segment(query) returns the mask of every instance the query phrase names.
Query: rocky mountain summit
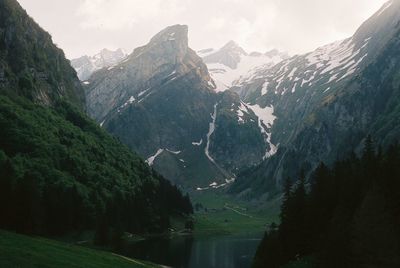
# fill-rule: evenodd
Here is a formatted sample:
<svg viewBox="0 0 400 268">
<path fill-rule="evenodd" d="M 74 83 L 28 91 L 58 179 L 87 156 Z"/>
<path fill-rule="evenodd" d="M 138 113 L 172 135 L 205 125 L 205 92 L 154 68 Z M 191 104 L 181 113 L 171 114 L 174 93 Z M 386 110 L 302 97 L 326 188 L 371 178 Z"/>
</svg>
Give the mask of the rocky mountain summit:
<svg viewBox="0 0 400 268">
<path fill-rule="evenodd" d="M 276 149 L 270 142 L 269 131 L 273 123 L 272 110 L 248 106 L 241 101 L 235 92 L 216 93 L 216 86 L 203 61 L 188 45 L 188 27 L 183 25 L 175 25 L 165 29 L 152 38 L 148 44 L 138 48 L 122 62 L 112 68 L 103 69 L 92 75 L 85 87 L 87 94 L 87 109 L 90 115 L 111 133 L 140 154 L 148 163 L 168 178 L 191 189 L 224 186 L 234 180 L 237 170 L 260 162 L 266 157 L 275 153 Z"/>
<path fill-rule="evenodd" d="M 148 45 L 138 48 L 121 63 L 111 68 L 101 70 L 93 75 L 88 81 L 89 84 L 87 96 L 88 100 L 88 111 L 90 115 L 101 123 L 109 113 L 113 110 L 124 105 L 128 101 L 136 102 L 141 102 L 155 92 L 156 88 L 167 83 L 173 82 L 177 78 L 190 74 L 196 76 L 202 84 L 204 90 L 212 91 L 214 86 L 205 66 L 197 55 L 188 46 L 187 33 L 188 31 L 187 26 L 175 25 L 164 30 L 151 39 Z"/>
</svg>

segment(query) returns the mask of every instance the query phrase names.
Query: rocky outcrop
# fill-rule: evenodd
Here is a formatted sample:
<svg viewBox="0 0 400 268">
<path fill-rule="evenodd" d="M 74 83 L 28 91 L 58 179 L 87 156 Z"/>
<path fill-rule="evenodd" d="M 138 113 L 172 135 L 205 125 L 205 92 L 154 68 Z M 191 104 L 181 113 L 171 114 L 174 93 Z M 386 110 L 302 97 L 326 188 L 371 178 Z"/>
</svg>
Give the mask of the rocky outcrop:
<svg viewBox="0 0 400 268">
<path fill-rule="evenodd" d="M 241 101 L 238 95 L 229 91 L 221 93 L 217 111 L 216 123 L 217 127 L 214 134 L 211 150 L 214 156 L 216 162 L 222 165 L 226 169 L 236 174 L 238 168 L 248 167 L 260 162 L 269 148 L 269 144 L 265 142 L 266 138 L 265 134 L 260 129 L 258 118 L 252 109 L 247 105 Z"/>
<path fill-rule="evenodd" d="M 17 2 L 12 0 L 4 0 L 0 2 L 0 91 L 11 91 L 16 94 L 26 97 L 37 103 L 48 105 L 52 105 L 61 98 L 66 99 L 82 109 L 84 109 L 85 97 L 79 81 L 74 70 L 66 59 L 63 52 L 53 44 L 51 36 L 32 20 Z"/>
</svg>

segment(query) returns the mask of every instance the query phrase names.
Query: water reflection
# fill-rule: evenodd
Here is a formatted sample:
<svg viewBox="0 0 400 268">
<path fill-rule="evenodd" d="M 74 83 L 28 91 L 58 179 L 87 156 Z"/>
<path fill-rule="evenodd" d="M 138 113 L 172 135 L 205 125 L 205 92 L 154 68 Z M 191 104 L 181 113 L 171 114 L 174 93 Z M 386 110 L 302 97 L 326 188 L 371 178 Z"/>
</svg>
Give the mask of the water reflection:
<svg viewBox="0 0 400 268">
<path fill-rule="evenodd" d="M 131 245 L 126 249 L 125 255 L 135 258 L 146 260 L 165 265 L 178 268 L 247 268 L 251 267 L 251 263 L 258 245 L 263 234 L 256 235 L 236 236 L 222 236 L 202 238 L 194 238 L 189 236 L 170 239 L 161 238 L 145 240 Z"/>
</svg>

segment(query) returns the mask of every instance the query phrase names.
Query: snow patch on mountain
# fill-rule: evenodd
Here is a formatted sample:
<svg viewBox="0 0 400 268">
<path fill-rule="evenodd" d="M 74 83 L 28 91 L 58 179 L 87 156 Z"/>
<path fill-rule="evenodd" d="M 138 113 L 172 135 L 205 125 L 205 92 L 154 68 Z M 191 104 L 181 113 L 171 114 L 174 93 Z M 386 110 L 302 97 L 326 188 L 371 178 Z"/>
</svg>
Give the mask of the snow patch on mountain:
<svg viewBox="0 0 400 268">
<path fill-rule="evenodd" d="M 239 107 L 238 108 L 237 112 L 238 118 L 238 122 L 239 124 L 243 124 L 245 122 L 243 118 L 244 114 L 249 112 L 248 111 L 246 105 L 242 102 L 241 102 Z"/>
<path fill-rule="evenodd" d="M 181 153 L 181 151 L 175 151 L 168 149 L 158 149 L 156 153 L 148 158 L 145 162 L 150 166 L 152 166 L 157 157 L 161 155 L 162 153 L 166 151 L 167 152 L 177 155 Z"/>
<path fill-rule="evenodd" d="M 146 161 L 146 163 L 150 166 L 152 166 L 156 158 L 164 152 L 164 149 L 158 149 L 156 153 L 152 156 L 149 157 Z"/>
<path fill-rule="evenodd" d="M 255 52 L 249 54 L 240 47 L 235 42 L 231 41 L 219 50 L 209 49 L 198 51 L 199 56 L 202 57 L 207 66 L 212 78 L 215 82 L 217 92 L 224 91 L 233 86 L 236 81 L 253 69 L 262 66 L 272 66 L 280 62 L 287 57 L 287 53 L 282 53 L 276 50 L 271 51 L 264 54 Z"/>
<path fill-rule="evenodd" d="M 331 83 L 340 81 L 359 71 L 368 55 L 367 50 L 370 38 L 365 39 L 362 43 L 357 45 L 352 38 L 344 39 L 321 47 L 310 53 L 284 60 L 273 66 L 263 66 L 253 69 L 245 76 L 236 81 L 235 85 L 242 88 L 255 82 L 262 79 L 263 83 L 257 82 L 261 91 L 260 97 L 265 95 L 270 91 L 275 93 L 275 95 L 283 95 L 289 93 L 294 93 L 300 88 L 309 87 L 316 84 L 330 86 Z"/>
<path fill-rule="evenodd" d="M 274 113 L 274 108 L 273 106 L 269 107 L 267 106 L 264 108 L 257 104 L 253 105 L 246 104 L 255 114 L 258 118 L 258 124 L 261 132 L 264 136 L 265 138 L 265 142 L 269 145 L 269 149 L 266 152 L 263 158 L 264 160 L 274 155 L 277 151 L 277 146 L 272 143 L 271 140 L 272 135 L 270 132 L 270 130 L 276 118 L 273 113 Z"/>
<path fill-rule="evenodd" d="M 263 85 L 262 84 L 261 95 L 262 96 L 264 95 L 267 94 L 268 84 L 269 86 L 269 81 L 265 81 Z"/>
<path fill-rule="evenodd" d="M 167 149 L 166 149 L 168 152 L 173 154 L 177 155 L 181 153 L 181 151 L 175 151 Z"/>
<path fill-rule="evenodd" d="M 256 115 L 264 124 L 270 128 L 273 124 L 276 118 L 277 117 L 273 115 L 274 111 L 274 107 L 273 106 L 269 107 L 267 106 L 264 108 L 257 104 L 253 105 L 246 104 Z"/>
<path fill-rule="evenodd" d="M 252 69 L 256 67 L 270 63 L 272 66 L 282 60 L 282 59 L 278 57 L 270 58 L 266 56 L 261 56 L 257 57 L 251 56 L 242 56 L 242 57 L 236 69 L 232 69 L 229 67 L 219 63 L 211 63 L 207 64 L 209 70 L 212 77 L 216 83 L 217 87 L 216 90 L 217 92 L 224 91 L 233 86 L 235 81 L 239 79 L 242 76 L 248 73 Z"/>
<path fill-rule="evenodd" d="M 215 129 L 215 125 L 217 114 L 217 109 L 218 103 L 214 105 L 214 110 L 213 114 L 211 114 L 212 121 L 209 126 L 209 130 L 207 134 L 207 141 L 205 149 L 205 153 L 208 159 L 215 164 L 215 161 L 211 156 L 209 152 L 210 144 L 210 139 L 212 134 L 214 133 Z"/>
<path fill-rule="evenodd" d="M 203 141 L 203 139 L 202 139 L 198 142 L 192 142 L 193 147 L 194 146 L 198 146 L 202 145 Z"/>
<path fill-rule="evenodd" d="M 118 113 L 120 113 L 122 109 L 135 102 L 136 100 L 134 96 L 130 96 L 130 98 L 122 105 L 118 108 Z"/>
<path fill-rule="evenodd" d="M 197 187 L 196 190 L 199 191 L 213 190 L 228 186 L 230 184 L 235 182 L 236 180 L 235 178 L 231 178 L 229 179 L 225 179 L 225 182 L 220 184 L 216 183 L 218 182 L 214 182 L 210 183 L 207 187 Z"/>
</svg>

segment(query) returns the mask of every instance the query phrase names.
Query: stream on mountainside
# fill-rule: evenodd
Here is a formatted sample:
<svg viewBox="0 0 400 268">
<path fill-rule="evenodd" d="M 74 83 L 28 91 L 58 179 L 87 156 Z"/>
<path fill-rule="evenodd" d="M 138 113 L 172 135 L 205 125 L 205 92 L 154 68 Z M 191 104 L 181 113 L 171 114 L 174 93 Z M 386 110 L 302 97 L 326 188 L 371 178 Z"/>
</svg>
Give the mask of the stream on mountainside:
<svg viewBox="0 0 400 268">
<path fill-rule="evenodd" d="M 261 241 L 263 234 L 258 232 L 258 234 L 246 235 L 210 236 L 200 238 L 188 236 L 175 237 L 171 239 L 167 238 L 153 238 L 134 243 L 128 246 L 124 254 L 126 256 L 176 268 L 250 268 L 252 261 L 258 246 Z"/>
</svg>

